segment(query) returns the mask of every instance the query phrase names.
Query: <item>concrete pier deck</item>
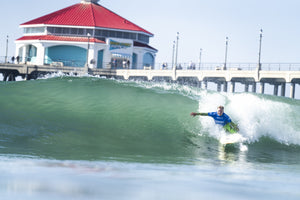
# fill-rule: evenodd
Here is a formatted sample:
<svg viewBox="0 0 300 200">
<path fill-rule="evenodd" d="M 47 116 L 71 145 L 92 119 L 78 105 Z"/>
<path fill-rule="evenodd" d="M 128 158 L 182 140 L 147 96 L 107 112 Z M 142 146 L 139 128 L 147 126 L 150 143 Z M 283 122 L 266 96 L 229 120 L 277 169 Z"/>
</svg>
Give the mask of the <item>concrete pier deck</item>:
<svg viewBox="0 0 300 200">
<path fill-rule="evenodd" d="M 228 92 L 235 92 L 235 83 L 240 83 L 245 85 L 245 91 L 248 92 L 250 84 L 252 87 L 252 92 L 256 92 L 257 88 L 256 85 L 259 84 L 260 88 L 259 92 L 264 94 L 265 83 L 274 85 L 274 95 L 278 95 L 278 88 L 281 87 L 281 96 L 285 96 L 286 83 L 290 83 L 290 98 L 295 98 L 295 88 L 296 84 L 300 84 L 300 71 L 289 71 L 253 70 L 227 69 L 229 70 L 154 70 L 150 68 L 146 68 L 142 70 L 128 69 L 91 69 L 76 67 L 54 66 L 44 66 L 17 64 L 0 64 L 0 71 L 3 75 L 3 81 L 14 81 L 16 76 L 21 76 L 28 80 L 36 78 L 43 74 L 59 72 L 70 74 L 71 73 L 81 75 L 89 73 L 91 75 L 95 75 L 121 78 L 126 80 L 131 79 L 141 78 L 145 80 L 166 80 L 182 82 L 192 82 L 200 84 L 203 82 L 207 88 L 207 82 L 212 82 L 217 84 L 220 92 L 223 85 L 223 91 Z"/>
</svg>

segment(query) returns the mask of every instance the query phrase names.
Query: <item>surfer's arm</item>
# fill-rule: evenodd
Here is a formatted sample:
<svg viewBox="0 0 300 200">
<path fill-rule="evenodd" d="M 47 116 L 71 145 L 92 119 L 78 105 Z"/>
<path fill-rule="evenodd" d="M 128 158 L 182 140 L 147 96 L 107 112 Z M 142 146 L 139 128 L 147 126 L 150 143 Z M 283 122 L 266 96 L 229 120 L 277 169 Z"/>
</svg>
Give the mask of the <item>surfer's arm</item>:
<svg viewBox="0 0 300 200">
<path fill-rule="evenodd" d="M 232 122 L 230 122 L 228 123 L 231 128 L 236 130 L 239 131 L 238 125 Z"/>
<path fill-rule="evenodd" d="M 197 115 L 204 116 L 208 116 L 208 113 L 198 113 L 192 112 L 190 115 L 194 117 Z"/>
</svg>

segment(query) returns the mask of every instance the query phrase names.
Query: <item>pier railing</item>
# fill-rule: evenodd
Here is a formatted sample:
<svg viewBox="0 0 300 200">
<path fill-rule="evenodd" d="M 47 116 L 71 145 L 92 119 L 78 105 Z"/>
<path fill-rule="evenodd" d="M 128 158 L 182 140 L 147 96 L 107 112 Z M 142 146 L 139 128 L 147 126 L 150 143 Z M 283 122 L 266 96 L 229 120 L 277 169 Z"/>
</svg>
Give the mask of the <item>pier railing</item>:
<svg viewBox="0 0 300 200">
<path fill-rule="evenodd" d="M 189 63 L 179 63 L 176 68 L 178 70 L 220 70 L 224 69 L 224 63 L 204 63 L 192 65 Z M 268 71 L 300 71 L 300 63 L 262 63 L 261 66 L 261 70 Z M 226 69 L 229 70 L 242 70 L 253 71 L 257 69 L 258 65 L 258 63 L 227 63 L 226 65 Z M 158 69 L 162 69 L 171 70 L 172 68 L 172 64 L 170 63 L 156 63 L 155 68 Z"/>
<path fill-rule="evenodd" d="M 220 70 L 224 69 L 224 63 L 212 62 L 205 63 L 201 63 L 181 62 L 183 63 L 178 63 L 176 69 L 179 70 Z M 261 66 L 261 70 L 268 71 L 300 71 L 300 63 L 262 63 Z M 226 69 L 229 70 L 240 70 L 253 71 L 257 69 L 258 63 L 227 63 L 226 65 Z M 152 69 L 173 70 L 172 63 L 155 63 L 154 66 L 151 66 Z M 78 61 L 63 60 L 59 60 L 56 62 L 60 62 L 65 64 L 63 66 L 76 67 L 84 66 L 84 63 L 82 63 L 78 66 Z M 5 59 L 8 63 L 13 63 L 12 58 L 14 56 L 9 56 L 5 58 L 5 56 L 0 56 L 0 62 L 1 64 L 5 63 Z M 104 68 L 107 68 L 107 66 L 110 66 L 110 63 L 105 63 L 103 64 Z M 138 66 L 143 66 L 143 64 L 141 63 L 137 63 Z M 15 58 L 14 63 L 16 63 L 16 59 Z M 132 69 L 132 65 L 130 68 Z M 49 62 L 44 61 L 47 63 Z M 119 68 L 122 69 L 122 67 Z"/>
</svg>

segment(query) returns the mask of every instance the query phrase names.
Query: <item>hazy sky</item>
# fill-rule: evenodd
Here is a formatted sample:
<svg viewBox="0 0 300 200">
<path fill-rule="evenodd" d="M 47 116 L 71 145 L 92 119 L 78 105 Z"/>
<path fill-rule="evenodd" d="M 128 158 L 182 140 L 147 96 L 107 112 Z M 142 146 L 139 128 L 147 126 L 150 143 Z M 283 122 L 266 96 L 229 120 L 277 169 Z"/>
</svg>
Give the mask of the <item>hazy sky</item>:
<svg viewBox="0 0 300 200">
<path fill-rule="evenodd" d="M 233 62 L 256 63 L 258 60 L 259 32 L 262 27 L 263 31 L 262 54 L 261 62 L 283 62 L 300 63 L 300 25 L 299 27 L 300 14 L 299 10 L 300 6 L 300 0 L 183 0 L 185 1 L 173 0 L 150 1 L 140 0 L 101 0 L 100 4 L 127 19 L 153 33 L 154 37 L 150 41 L 150 45 L 159 50 L 156 59 L 157 62 L 171 62 L 173 41 L 176 39 L 176 33 L 180 32 L 178 59 L 179 62 L 188 62 L 192 60 L 198 63 L 200 48 L 203 48 L 202 57 L 202 62 L 224 62 L 225 48 L 225 38 L 229 37 L 228 56 L 228 62 Z M 6 35 L 9 35 L 9 56 L 14 55 L 15 49 L 14 40 L 22 36 L 22 32 L 19 26 L 20 24 L 52 12 L 80 2 L 80 0 L 53 0 L 49 1 L 41 0 L 22 0 L 6 1 L 2 0 L 1 4 L 0 21 L 1 28 L 0 33 L 0 56 L 5 56 Z"/>
</svg>

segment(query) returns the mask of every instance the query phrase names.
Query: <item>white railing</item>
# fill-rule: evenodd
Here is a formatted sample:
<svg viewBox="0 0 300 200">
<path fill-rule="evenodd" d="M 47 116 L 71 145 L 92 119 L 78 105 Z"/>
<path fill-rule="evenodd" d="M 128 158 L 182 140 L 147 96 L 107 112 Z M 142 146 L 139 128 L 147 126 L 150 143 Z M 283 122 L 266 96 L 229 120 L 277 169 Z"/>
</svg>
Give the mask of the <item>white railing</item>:
<svg viewBox="0 0 300 200">
<path fill-rule="evenodd" d="M 224 63 L 194 63 L 185 62 L 181 63 L 178 63 L 176 69 L 179 70 L 220 70 L 224 69 Z M 261 63 L 261 70 L 268 71 L 300 71 L 300 63 Z M 226 63 L 226 70 L 245 70 L 249 71 L 256 70 L 258 65 L 257 63 Z M 82 67 L 86 64 L 81 61 L 72 60 L 57 60 L 53 62 L 59 62 L 64 64 L 64 66 L 77 67 L 81 66 Z M 173 70 L 172 63 L 155 63 L 154 67 L 150 65 L 151 69 Z M 104 63 L 102 66 L 105 68 L 110 67 L 113 69 L 124 69 L 122 65 L 116 68 L 112 67 L 111 63 Z M 7 63 L 13 63 L 13 59 L 12 61 L 13 56 L 8 56 L 6 59 Z M 0 63 L 5 63 L 5 56 L 0 56 Z M 136 66 L 143 66 L 141 69 L 145 69 L 142 63 L 137 63 Z M 16 57 L 14 63 L 17 63 Z M 134 67 L 130 66 L 130 70 Z M 45 60 L 45 63 L 50 63 Z"/>
</svg>

